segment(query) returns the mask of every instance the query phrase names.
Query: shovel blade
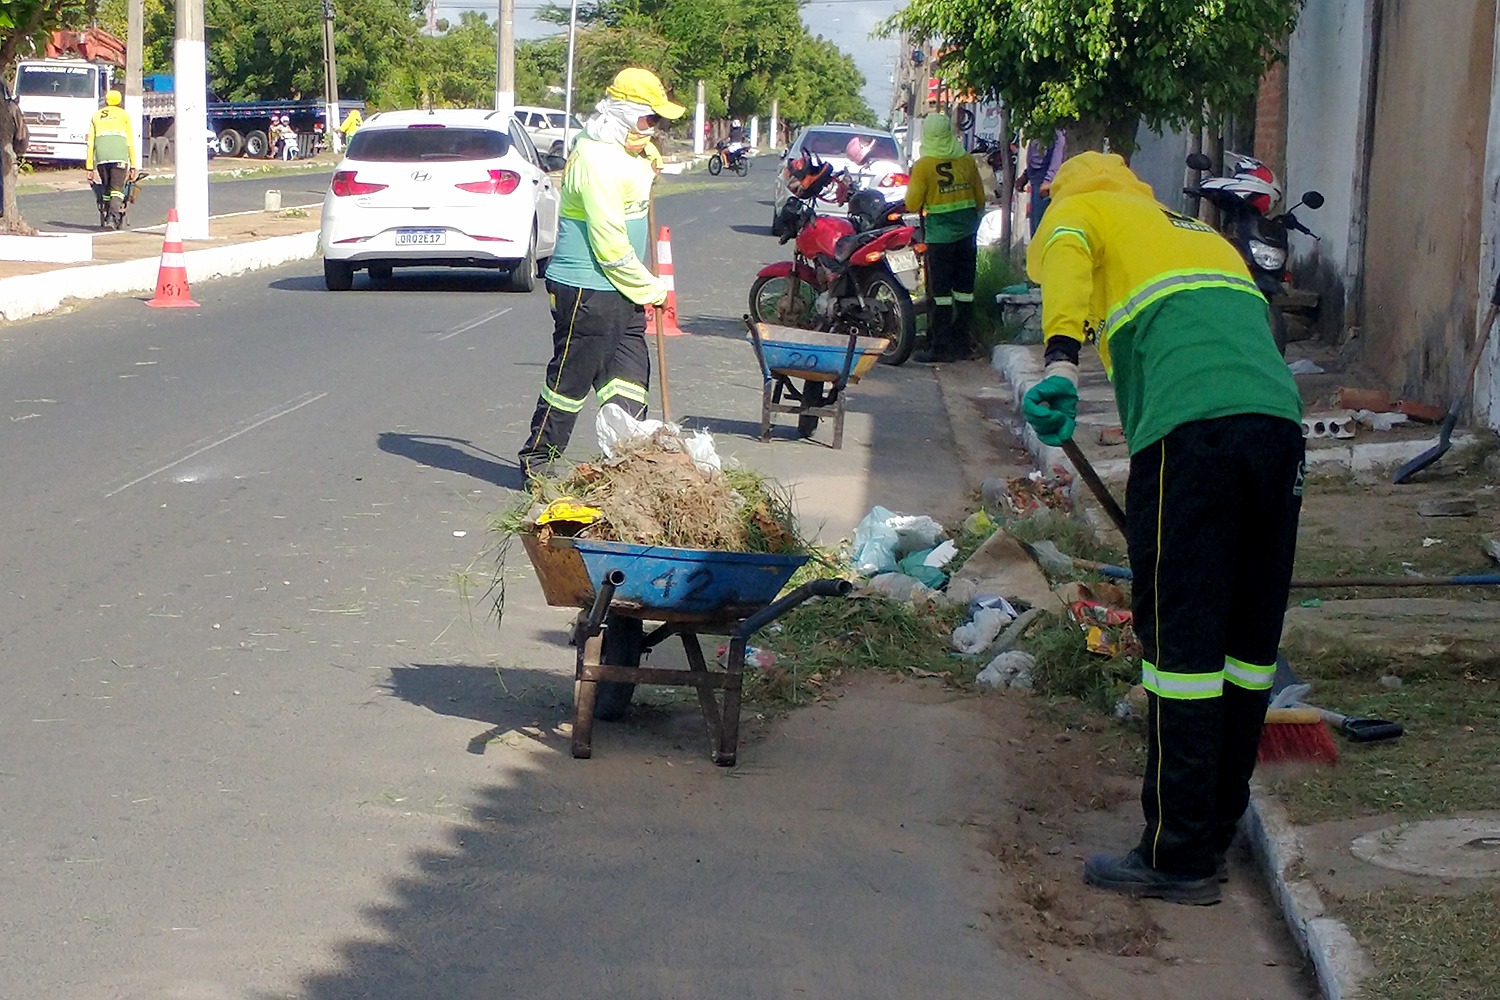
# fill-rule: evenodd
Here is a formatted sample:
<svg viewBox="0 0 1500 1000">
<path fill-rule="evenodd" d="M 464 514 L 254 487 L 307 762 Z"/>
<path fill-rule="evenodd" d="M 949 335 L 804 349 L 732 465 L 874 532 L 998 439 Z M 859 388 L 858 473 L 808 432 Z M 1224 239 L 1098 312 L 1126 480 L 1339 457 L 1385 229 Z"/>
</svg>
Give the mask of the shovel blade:
<svg viewBox="0 0 1500 1000">
<path fill-rule="evenodd" d="M 1456 422 L 1457 413 L 1451 411 L 1440 426 L 1440 435 L 1438 443 L 1398 468 L 1392 479 L 1393 484 L 1404 484 L 1413 476 L 1431 466 L 1450 449 L 1450 438 Z"/>
</svg>

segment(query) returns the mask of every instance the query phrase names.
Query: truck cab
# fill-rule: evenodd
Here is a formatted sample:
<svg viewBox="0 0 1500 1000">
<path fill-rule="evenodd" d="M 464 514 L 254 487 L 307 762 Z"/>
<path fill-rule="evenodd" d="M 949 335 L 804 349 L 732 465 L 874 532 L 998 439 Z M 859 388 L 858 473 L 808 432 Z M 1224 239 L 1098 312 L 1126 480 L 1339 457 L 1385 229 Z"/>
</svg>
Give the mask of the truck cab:
<svg viewBox="0 0 1500 1000">
<path fill-rule="evenodd" d="M 112 83 L 111 67 L 81 59 L 21 60 L 17 65 L 14 91 L 31 135 L 27 159 L 85 162 L 90 120 L 101 104 Z"/>
</svg>

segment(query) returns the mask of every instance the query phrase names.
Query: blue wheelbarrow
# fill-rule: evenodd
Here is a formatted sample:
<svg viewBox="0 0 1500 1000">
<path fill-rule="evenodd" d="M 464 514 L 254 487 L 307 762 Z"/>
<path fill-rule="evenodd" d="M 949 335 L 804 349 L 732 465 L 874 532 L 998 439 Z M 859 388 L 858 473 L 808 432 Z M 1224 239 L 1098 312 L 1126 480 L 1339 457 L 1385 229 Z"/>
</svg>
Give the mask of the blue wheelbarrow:
<svg viewBox="0 0 1500 1000">
<path fill-rule="evenodd" d="M 830 333 L 756 322 L 748 314 L 743 318 L 763 376 L 763 391 L 760 439 L 770 440 L 773 413 L 797 414 L 799 437 L 810 438 L 816 431 L 821 417 L 834 420 L 832 447 L 841 450 L 847 389 L 873 368 L 890 342 L 887 338 L 861 336 L 856 333 Z"/>
<path fill-rule="evenodd" d="M 138 187 L 148 174 L 140 170 L 134 178 L 127 181 L 123 190 L 123 196 L 118 214 L 110 210 L 107 186 L 96 179 L 90 179 L 90 187 L 95 195 L 99 216 L 99 227 L 117 230 L 124 228 L 129 207 L 138 197 Z"/>
<path fill-rule="evenodd" d="M 686 549 L 523 533 L 522 540 L 549 605 L 579 607 L 572 634 L 576 652 L 572 756 L 583 760 L 591 757 L 594 719 L 612 721 L 625 715 L 637 684 L 693 687 L 697 692 L 710 743 L 711 760 L 722 767 L 736 764 L 743 673 L 747 643 L 753 634 L 812 597 L 846 596 L 853 586 L 845 579 L 819 579 L 776 597 L 808 556 L 762 554 Z M 674 635 L 679 637 L 690 669 L 640 667 L 642 655 Z M 703 634 L 729 637 L 722 670 L 710 670 L 699 640 Z M 646 622 L 660 623 L 647 631 Z"/>
</svg>

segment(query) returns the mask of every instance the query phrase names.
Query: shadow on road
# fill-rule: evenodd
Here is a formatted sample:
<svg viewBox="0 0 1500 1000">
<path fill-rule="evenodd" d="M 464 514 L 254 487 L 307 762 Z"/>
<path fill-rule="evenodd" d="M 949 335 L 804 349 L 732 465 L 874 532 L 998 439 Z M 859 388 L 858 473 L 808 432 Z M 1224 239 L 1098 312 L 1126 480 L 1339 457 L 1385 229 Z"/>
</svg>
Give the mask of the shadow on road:
<svg viewBox="0 0 1500 1000">
<path fill-rule="evenodd" d="M 377 438 L 378 447 L 383 451 L 410 459 L 421 464 L 460 473 L 503 488 L 518 491 L 525 487 L 525 479 L 518 465 L 502 460 L 498 456 L 480 449 L 468 440 L 441 436 L 383 432 Z"/>
<path fill-rule="evenodd" d="M 769 227 L 765 225 L 751 224 L 734 224 L 729 227 L 734 232 L 753 235 L 771 236 Z"/>
<path fill-rule="evenodd" d="M 695 315 L 687 316 L 679 314 L 678 321 L 679 326 L 685 333 L 696 336 L 711 336 L 746 341 L 746 350 L 749 367 L 755 368 L 754 353 L 749 343 L 747 330 L 741 319 L 729 319 L 722 316 Z"/>
</svg>

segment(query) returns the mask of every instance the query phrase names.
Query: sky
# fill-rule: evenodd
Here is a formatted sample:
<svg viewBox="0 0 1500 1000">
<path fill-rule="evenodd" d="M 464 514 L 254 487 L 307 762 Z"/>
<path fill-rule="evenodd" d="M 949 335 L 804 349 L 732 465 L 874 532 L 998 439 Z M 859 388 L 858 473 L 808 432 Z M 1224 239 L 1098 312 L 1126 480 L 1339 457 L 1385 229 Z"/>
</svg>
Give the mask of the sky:
<svg viewBox="0 0 1500 1000">
<path fill-rule="evenodd" d="M 884 121 L 889 112 L 891 101 L 891 77 L 898 51 L 896 39 L 873 39 L 870 34 L 878 22 L 905 6 L 905 0 L 806 0 L 801 9 L 803 21 L 813 34 L 825 37 L 852 56 L 867 82 L 862 94 L 878 119 Z M 538 0 L 517 0 L 515 30 L 518 39 L 543 37 L 558 32 L 559 26 L 536 20 L 534 14 L 543 4 Z M 469 9 L 485 11 L 494 19 L 498 12 L 498 0 L 493 7 L 451 0 L 439 0 L 439 16 L 455 17 L 460 10 Z M 674 88 L 680 97 L 686 88 L 677 80 Z"/>
</svg>

